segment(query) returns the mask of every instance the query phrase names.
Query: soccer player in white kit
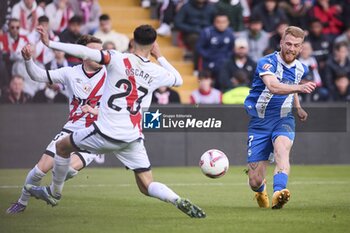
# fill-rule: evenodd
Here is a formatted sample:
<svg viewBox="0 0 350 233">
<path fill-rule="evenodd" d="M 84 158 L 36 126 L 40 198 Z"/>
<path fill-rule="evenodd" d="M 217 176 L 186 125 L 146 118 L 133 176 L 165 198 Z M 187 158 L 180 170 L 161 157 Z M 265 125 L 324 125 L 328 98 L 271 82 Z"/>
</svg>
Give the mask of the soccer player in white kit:
<svg viewBox="0 0 350 233">
<path fill-rule="evenodd" d="M 162 86 L 179 86 L 184 82 L 177 70 L 161 55 L 158 44 L 155 42 L 157 35 L 156 31 L 149 25 L 141 25 L 135 29 L 134 34 L 135 52 L 130 54 L 114 51 L 101 51 L 88 48 L 84 46 L 49 41 L 46 31 L 38 26 L 38 30 L 41 34 L 43 43 L 53 49 L 61 50 L 74 56 L 95 61 L 106 65 L 108 75 L 104 92 L 102 96 L 97 121 L 87 129 L 78 130 L 56 143 L 55 165 L 53 171 L 53 179 L 50 187 L 41 187 L 30 185 L 24 186 L 30 193 L 37 198 L 45 201 L 53 206 L 57 205 L 60 198 L 64 183 L 64 179 L 68 171 L 71 152 L 77 150 L 85 150 L 95 153 L 113 153 L 128 168 L 134 171 L 137 185 L 142 193 L 173 204 L 188 216 L 198 218 L 205 218 L 205 214 L 200 208 L 189 201 L 180 197 L 168 187 L 161 183 L 153 181 L 150 163 L 143 142 L 143 137 L 141 125 L 142 117 L 142 109 L 150 106 L 153 91 Z M 160 65 L 153 63 L 148 59 L 150 55 L 156 58 Z"/>
<path fill-rule="evenodd" d="M 104 66 L 89 60 L 85 60 L 83 64 L 72 67 L 64 67 L 59 69 L 46 71 L 35 64 L 32 59 L 32 49 L 30 45 L 23 47 L 22 54 L 25 60 L 27 70 L 30 76 L 34 81 L 50 83 L 60 83 L 65 85 L 69 94 L 69 108 L 70 110 L 68 122 L 63 127 L 63 128 L 51 142 L 46 149 L 40 160 L 28 174 L 24 184 L 39 185 L 43 177 L 53 168 L 54 162 L 54 158 L 56 150 L 55 145 L 57 141 L 70 134 L 74 131 L 88 127 L 97 119 L 97 115 L 91 114 L 94 111 L 90 108 L 98 107 L 103 91 L 107 73 Z M 66 180 L 77 175 L 78 171 L 89 165 L 97 155 L 81 151 L 73 152 L 68 172 L 65 178 Z M 16 214 L 24 211 L 29 202 L 30 194 L 23 188 L 22 193 L 19 199 L 8 208 L 6 212 L 9 214 Z M 83 36 L 76 42 L 90 48 L 102 50 L 102 40 L 91 36 Z"/>
</svg>

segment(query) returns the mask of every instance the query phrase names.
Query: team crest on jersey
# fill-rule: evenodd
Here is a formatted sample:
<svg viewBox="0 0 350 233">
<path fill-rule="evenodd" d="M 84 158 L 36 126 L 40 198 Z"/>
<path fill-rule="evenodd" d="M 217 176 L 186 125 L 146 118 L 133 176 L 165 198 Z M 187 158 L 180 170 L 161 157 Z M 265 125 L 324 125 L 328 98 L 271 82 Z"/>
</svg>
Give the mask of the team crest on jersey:
<svg viewBox="0 0 350 233">
<path fill-rule="evenodd" d="M 84 92 L 89 93 L 91 90 L 91 85 L 87 84 L 84 84 L 83 87 Z"/>
<path fill-rule="evenodd" d="M 266 70 L 271 70 L 269 69 L 273 66 L 272 65 L 267 63 L 265 64 L 264 64 L 262 68 Z"/>
</svg>

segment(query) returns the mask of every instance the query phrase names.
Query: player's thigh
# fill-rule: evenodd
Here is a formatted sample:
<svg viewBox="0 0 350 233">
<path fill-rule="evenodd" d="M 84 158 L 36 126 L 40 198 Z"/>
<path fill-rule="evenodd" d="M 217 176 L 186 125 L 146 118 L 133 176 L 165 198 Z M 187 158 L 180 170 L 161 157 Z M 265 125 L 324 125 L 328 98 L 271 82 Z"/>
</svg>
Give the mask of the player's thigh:
<svg viewBox="0 0 350 233">
<path fill-rule="evenodd" d="M 130 143 L 127 143 L 127 145 L 119 150 L 115 151 L 114 153 L 116 156 L 127 168 L 139 173 L 147 171 L 149 171 L 151 166 L 149 160 L 146 150 L 144 146 L 143 140 L 139 139 L 141 140 L 136 140 Z"/>
<path fill-rule="evenodd" d="M 273 152 L 273 146 L 271 138 L 271 133 L 268 131 L 261 131 L 263 130 L 256 131 L 248 130 L 247 151 L 247 162 L 248 164 L 263 161 L 267 161 L 272 158 L 271 157 Z"/>
<path fill-rule="evenodd" d="M 294 141 L 295 137 L 295 122 L 294 117 L 290 116 L 291 117 L 286 117 L 281 119 L 276 126 L 272 134 L 272 138 L 274 149 L 275 159 L 279 159 L 276 157 L 284 156 L 282 157 L 288 156 Z"/>
</svg>

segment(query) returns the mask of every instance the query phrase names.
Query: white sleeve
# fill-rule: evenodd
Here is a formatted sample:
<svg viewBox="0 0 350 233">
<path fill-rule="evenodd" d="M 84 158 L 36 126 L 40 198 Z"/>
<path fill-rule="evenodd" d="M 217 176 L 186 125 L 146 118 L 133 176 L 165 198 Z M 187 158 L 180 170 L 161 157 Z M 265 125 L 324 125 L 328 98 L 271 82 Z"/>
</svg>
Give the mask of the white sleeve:
<svg viewBox="0 0 350 233">
<path fill-rule="evenodd" d="M 165 58 L 166 57 L 159 57 L 157 60 L 162 67 L 167 71 L 168 71 L 167 74 L 166 74 L 162 77 L 160 82 L 164 85 L 161 86 L 180 86 L 183 84 L 183 80 L 180 74 Z"/>
<path fill-rule="evenodd" d="M 59 50 L 76 57 L 80 58 L 84 60 L 89 59 L 102 64 L 108 64 L 109 60 L 105 62 L 102 51 L 100 51 L 96 49 L 92 49 L 82 45 L 73 44 L 58 42 L 50 41 L 49 43 L 49 47 L 53 49 Z"/>
<path fill-rule="evenodd" d="M 60 83 L 65 84 L 66 82 L 66 77 L 68 72 L 66 71 L 72 69 L 69 67 L 64 67 L 59 69 L 53 70 L 45 70 L 36 65 L 32 59 L 29 60 L 24 62 L 28 73 L 31 79 L 38 82 L 43 82 L 52 84 L 53 83 Z"/>
</svg>

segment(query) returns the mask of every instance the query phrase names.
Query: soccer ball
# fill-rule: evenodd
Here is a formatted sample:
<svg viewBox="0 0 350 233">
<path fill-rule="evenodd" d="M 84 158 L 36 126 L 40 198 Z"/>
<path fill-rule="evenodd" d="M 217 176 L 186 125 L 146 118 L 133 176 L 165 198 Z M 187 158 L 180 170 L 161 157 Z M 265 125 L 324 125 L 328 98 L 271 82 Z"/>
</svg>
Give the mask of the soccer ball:
<svg viewBox="0 0 350 233">
<path fill-rule="evenodd" d="M 221 151 L 216 149 L 212 149 L 207 151 L 202 155 L 200 160 L 199 165 L 203 174 L 211 178 L 218 178 L 223 176 L 228 170 L 229 166 L 229 162 L 227 156 Z"/>
</svg>

